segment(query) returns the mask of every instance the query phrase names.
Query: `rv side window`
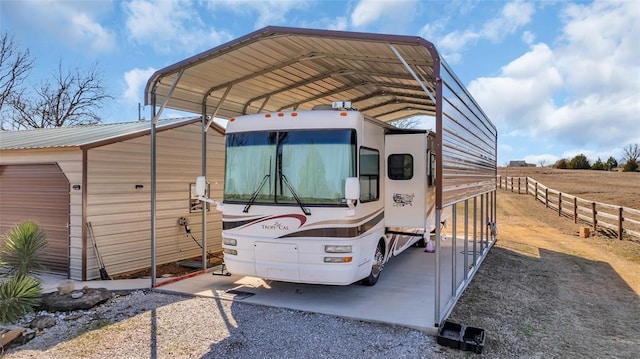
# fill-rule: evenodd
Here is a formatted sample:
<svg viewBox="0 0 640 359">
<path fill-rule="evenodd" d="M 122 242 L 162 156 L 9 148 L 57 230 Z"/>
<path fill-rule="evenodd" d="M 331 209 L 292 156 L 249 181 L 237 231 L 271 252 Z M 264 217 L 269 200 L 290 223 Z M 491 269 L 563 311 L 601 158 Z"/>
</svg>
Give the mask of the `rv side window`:
<svg viewBox="0 0 640 359">
<path fill-rule="evenodd" d="M 379 199 L 379 152 L 373 149 L 361 148 L 360 151 L 360 201 L 365 202 L 374 201 Z"/>
<path fill-rule="evenodd" d="M 388 175 L 389 179 L 396 180 L 410 180 L 413 176 L 413 156 L 409 154 L 393 154 L 388 157 Z"/>
<path fill-rule="evenodd" d="M 433 187 L 436 183 L 436 156 L 434 152 L 428 151 L 429 164 L 428 165 L 428 185 Z"/>
</svg>

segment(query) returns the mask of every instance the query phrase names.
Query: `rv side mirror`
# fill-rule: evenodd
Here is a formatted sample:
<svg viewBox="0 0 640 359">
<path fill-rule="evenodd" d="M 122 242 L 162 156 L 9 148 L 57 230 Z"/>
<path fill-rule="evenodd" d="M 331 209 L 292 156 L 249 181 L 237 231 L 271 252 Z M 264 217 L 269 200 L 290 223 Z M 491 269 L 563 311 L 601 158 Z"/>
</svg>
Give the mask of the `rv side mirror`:
<svg viewBox="0 0 640 359">
<path fill-rule="evenodd" d="M 345 198 L 348 200 L 354 201 L 358 200 L 360 194 L 360 190 L 359 179 L 356 177 L 347 177 L 345 183 Z"/>
<path fill-rule="evenodd" d="M 200 176 L 196 178 L 196 185 L 195 187 L 196 193 L 198 197 L 207 195 L 206 194 L 206 177 L 204 176 Z"/>
</svg>

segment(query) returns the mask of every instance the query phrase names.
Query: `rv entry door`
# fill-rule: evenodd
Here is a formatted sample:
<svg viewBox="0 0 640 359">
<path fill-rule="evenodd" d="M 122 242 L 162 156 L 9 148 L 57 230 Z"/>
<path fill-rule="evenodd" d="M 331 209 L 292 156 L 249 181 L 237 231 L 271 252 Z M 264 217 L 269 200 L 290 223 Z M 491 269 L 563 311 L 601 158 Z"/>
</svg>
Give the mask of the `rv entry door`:
<svg viewBox="0 0 640 359">
<path fill-rule="evenodd" d="M 385 162 L 386 170 L 384 194 L 385 212 L 385 227 L 425 228 L 427 206 L 428 156 L 427 149 L 427 133 L 413 133 L 411 134 L 386 134 L 385 139 Z"/>
</svg>

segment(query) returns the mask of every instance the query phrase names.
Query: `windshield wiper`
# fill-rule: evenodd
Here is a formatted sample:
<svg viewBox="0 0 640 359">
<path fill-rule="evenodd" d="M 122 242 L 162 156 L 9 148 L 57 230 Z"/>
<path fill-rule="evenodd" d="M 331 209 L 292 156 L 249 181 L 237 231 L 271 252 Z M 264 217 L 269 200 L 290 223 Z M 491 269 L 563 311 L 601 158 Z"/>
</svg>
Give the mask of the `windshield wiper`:
<svg viewBox="0 0 640 359">
<path fill-rule="evenodd" d="M 284 182 L 290 191 L 302 210 L 304 214 L 308 216 L 312 214 L 311 213 L 309 209 L 305 207 L 290 183 L 285 175 L 281 173 L 280 176 L 284 181 Z"/>
<path fill-rule="evenodd" d="M 270 173 L 267 173 L 263 178 L 261 182 L 257 188 L 253 193 L 250 199 L 247 203 L 243 210 L 243 213 L 248 213 L 248 211 L 251 206 L 255 201 L 259 193 L 264 186 L 266 182 L 270 177 Z"/>
</svg>

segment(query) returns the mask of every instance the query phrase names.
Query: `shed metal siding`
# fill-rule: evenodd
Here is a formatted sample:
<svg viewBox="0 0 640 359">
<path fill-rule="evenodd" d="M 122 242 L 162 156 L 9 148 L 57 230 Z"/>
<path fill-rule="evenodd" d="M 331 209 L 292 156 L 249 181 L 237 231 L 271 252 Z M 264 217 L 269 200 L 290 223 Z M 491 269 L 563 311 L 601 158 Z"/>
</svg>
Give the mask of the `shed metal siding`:
<svg viewBox="0 0 640 359">
<path fill-rule="evenodd" d="M 150 135 L 140 137 L 87 150 L 87 220 L 92 223 L 100 253 L 110 275 L 150 267 L 150 151 Z M 201 231 L 201 213 L 189 213 L 190 183 L 194 183 L 197 176 L 201 175 L 201 149 L 202 127 L 201 122 L 157 133 L 157 263 L 162 264 L 201 255 L 201 250 L 178 224 L 178 217 L 188 217 L 193 236 L 200 242 L 202 238 Z M 208 155 L 207 172 L 211 185 L 212 197 L 221 199 L 223 186 L 224 156 L 224 137 L 218 131 L 209 131 L 207 145 Z M 207 215 L 207 248 L 210 253 L 221 249 L 221 215 L 213 207 Z M 87 255 L 87 279 L 99 278 L 94 251 L 89 249 Z M 136 185 L 142 185 L 142 189 L 136 189 Z"/>
<path fill-rule="evenodd" d="M 46 232 L 47 244 L 46 254 L 43 260 L 46 271 L 61 274 L 67 275 L 69 270 L 69 183 L 57 164 L 29 164 L 27 165 L 0 165 L 0 233 L 6 233 L 13 225 L 26 220 L 33 220 Z"/>
</svg>

